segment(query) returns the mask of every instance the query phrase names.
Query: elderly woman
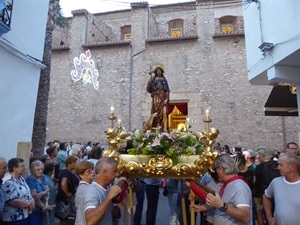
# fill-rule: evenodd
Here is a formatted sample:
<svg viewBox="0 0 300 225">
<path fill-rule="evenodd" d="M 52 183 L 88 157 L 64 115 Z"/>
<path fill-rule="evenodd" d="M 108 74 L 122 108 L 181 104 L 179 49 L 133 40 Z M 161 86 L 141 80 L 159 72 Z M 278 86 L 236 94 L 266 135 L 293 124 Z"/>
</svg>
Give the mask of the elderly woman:
<svg viewBox="0 0 300 225">
<path fill-rule="evenodd" d="M 3 224 L 18 225 L 29 225 L 29 214 L 35 207 L 35 202 L 30 192 L 30 189 L 22 176 L 25 171 L 25 167 L 24 160 L 20 158 L 13 158 L 8 161 L 8 170 L 10 174 L 10 178 L 4 182 L 2 187 L 4 192 L 6 193 L 5 198 L 5 205 L 4 209 L 1 213 L 1 221 L 3 221 Z"/>
<path fill-rule="evenodd" d="M 29 218 L 30 225 L 40 225 L 41 223 L 41 217 L 42 211 L 45 212 L 48 210 L 52 210 L 52 207 L 46 204 L 46 198 L 48 197 L 49 189 L 45 176 L 43 175 L 44 165 L 41 161 L 37 160 L 34 160 L 30 165 L 30 171 L 31 175 L 26 178 L 27 183 L 30 188 L 31 195 L 32 195 L 36 203 L 36 206 L 30 215 Z"/>
<path fill-rule="evenodd" d="M 49 189 L 49 198 L 47 203 L 54 208 L 56 203 L 56 189 L 55 184 L 53 180 L 54 176 L 55 166 L 53 163 L 47 163 L 49 164 L 45 164 L 44 170 L 43 172 L 45 176 Z M 50 210 L 52 211 L 47 211 L 46 213 L 42 214 L 42 225 L 50 225 L 54 224 L 54 210 Z"/>
<path fill-rule="evenodd" d="M 76 156 L 79 161 L 81 161 L 82 157 L 82 152 L 81 148 L 82 150 L 82 145 L 78 144 L 74 144 L 72 147 L 71 154 L 72 155 Z"/>
<path fill-rule="evenodd" d="M 80 180 L 80 182 L 76 192 L 75 199 L 76 214 L 75 225 L 80 225 L 85 224 L 85 218 L 83 217 L 85 214 L 85 209 L 81 207 L 83 207 L 84 206 L 83 197 L 87 189 L 87 188 L 93 180 L 95 176 L 94 168 L 94 164 L 92 162 L 86 161 L 82 161 L 77 164 L 75 168 L 75 173 L 79 176 Z"/>
<path fill-rule="evenodd" d="M 77 163 L 78 160 L 76 156 L 72 155 L 68 157 L 67 157 L 65 161 L 66 165 L 66 169 L 62 170 L 60 173 L 58 185 L 58 192 L 56 197 L 57 201 L 56 215 L 60 220 L 60 225 L 67 225 L 68 220 L 68 216 L 76 213 L 74 201 L 75 197 L 76 190 L 79 183 L 79 179 L 78 178 L 73 172 Z M 70 208 L 70 212 L 66 213 L 62 213 L 62 209 L 67 207 Z"/>
</svg>

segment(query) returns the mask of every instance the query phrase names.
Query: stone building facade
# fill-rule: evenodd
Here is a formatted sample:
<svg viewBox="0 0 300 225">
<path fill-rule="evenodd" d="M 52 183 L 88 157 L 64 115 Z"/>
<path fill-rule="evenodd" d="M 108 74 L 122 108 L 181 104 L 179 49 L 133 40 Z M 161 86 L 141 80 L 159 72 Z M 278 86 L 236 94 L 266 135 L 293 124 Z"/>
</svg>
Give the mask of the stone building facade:
<svg viewBox="0 0 300 225">
<path fill-rule="evenodd" d="M 47 139 L 76 142 L 99 141 L 106 143 L 104 130 L 110 126 L 109 115 L 111 106 L 115 107 L 115 115 L 122 120 L 122 125 L 128 130 L 140 129 L 150 114 L 151 99 L 146 90 L 150 67 L 153 69 L 155 65 L 163 64 L 170 88 L 170 103 L 186 103 L 188 115 L 193 131 L 199 131 L 204 129 L 205 110 L 209 107 L 212 126 L 221 130 L 217 141 L 224 145 L 256 148 L 262 146 L 282 150 L 285 143 L 291 141 L 297 141 L 298 124 L 296 118 L 286 117 L 265 117 L 263 108 L 271 88 L 263 86 L 252 86 L 247 79 L 246 58 L 242 8 L 242 3 L 227 1 L 198 0 L 191 2 L 150 7 L 147 2 L 131 3 L 131 9 L 97 14 L 91 14 L 85 10 L 72 11 L 74 17 L 68 18 L 69 26 L 67 30 L 54 30 L 51 75 L 51 87 L 48 112 Z M 79 56 L 83 53 L 81 62 L 72 59 Z M 86 73 L 90 74 L 84 79 L 77 77 Z"/>
</svg>

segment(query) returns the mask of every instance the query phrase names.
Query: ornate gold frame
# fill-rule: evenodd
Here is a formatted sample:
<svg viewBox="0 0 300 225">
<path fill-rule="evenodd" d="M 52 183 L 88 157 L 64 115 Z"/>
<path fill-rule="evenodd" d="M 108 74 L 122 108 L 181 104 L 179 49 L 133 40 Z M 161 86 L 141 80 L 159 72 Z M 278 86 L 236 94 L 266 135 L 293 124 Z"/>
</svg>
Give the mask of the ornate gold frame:
<svg viewBox="0 0 300 225">
<path fill-rule="evenodd" d="M 118 149 L 126 144 L 126 138 L 130 135 L 121 127 L 115 129 L 109 128 L 105 131 L 109 145 L 109 149 L 104 156 L 113 157 L 118 161 L 118 169 L 120 174 L 127 177 L 141 178 L 150 177 L 163 178 L 161 177 L 176 178 L 178 179 L 183 178 L 191 178 L 200 177 L 209 169 L 214 170 L 213 166 L 214 160 L 218 153 L 212 149 L 219 132 L 219 130 L 214 128 L 208 128 L 212 120 L 208 118 L 204 119 L 206 130 L 204 131 L 195 133 L 197 137 L 204 147 L 204 151 L 201 155 L 181 156 L 178 158 L 178 162 L 175 163 L 171 158 L 165 155 L 150 156 L 146 155 L 139 155 L 119 154 Z"/>
</svg>

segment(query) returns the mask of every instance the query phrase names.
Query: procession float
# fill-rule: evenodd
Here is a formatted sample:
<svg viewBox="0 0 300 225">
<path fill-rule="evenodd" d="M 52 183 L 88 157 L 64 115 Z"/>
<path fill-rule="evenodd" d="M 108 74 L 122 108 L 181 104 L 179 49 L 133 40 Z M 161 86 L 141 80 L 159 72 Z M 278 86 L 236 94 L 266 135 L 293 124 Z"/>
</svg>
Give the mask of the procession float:
<svg viewBox="0 0 300 225">
<path fill-rule="evenodd" d="M 189 129 L 191 126 L 188 117 L 185 122 L 185 129 L 174 129 L 170 131 L 166 129 L 166 121 L 163 113 L 167 113 L 164 107 L 169 101 L 169 91 L 167 82 L 163 75 L 164 70 L 161 66 L 157 66 L 154 71 L 150 70 L 150 76 L 147 86 L 147 90 L 153 99 L 152 108 L 149 119 L 144 125 L 142 130 L 127 131 L 122 125 L 120 118 L 118 121 L 113 105 L 111 108 L 109 118 L 111 126 L 105 132 L 109 147 L 104 156 L 114 157 L 118 163 L 118 170 L 120 175 L 130 179 L 135 178 L 165 178 L 180 179 L 182 187 L 183 185 L 183 179 L 191 181 L 194 181 L 200 178 L 209 170 L 214 171 L 214 160 L 217 156 L 218 152 L 213 150 L 213 145 L 219 133 L 218 129 L 210 127 L 212 120 L 209 116 L 209 108 L 205 112 L 205 117 L 203 121 L 205 124 L 205 130 L 194 132 Z M 124 210 L 124 212 L 133 214 L 133 192 L 132 187 L 130 184 L 128 188 L 129 196 L 129 210 Z M 191 191 L 193 195 L 197 188 L 202 192 L 209 191 L 198 186 L 200 184 L 195 182 Z M 185 207 L 182 206 L 183 212 L 183 224 L 187 225 Z M 195 224 L 193 217 L 195 213 L 191 212 L 191 225 Z M 125 224 L 129 223 L 125 217 Z M 186 202 L 182 199 L 183 206 Z"/>
</svg>

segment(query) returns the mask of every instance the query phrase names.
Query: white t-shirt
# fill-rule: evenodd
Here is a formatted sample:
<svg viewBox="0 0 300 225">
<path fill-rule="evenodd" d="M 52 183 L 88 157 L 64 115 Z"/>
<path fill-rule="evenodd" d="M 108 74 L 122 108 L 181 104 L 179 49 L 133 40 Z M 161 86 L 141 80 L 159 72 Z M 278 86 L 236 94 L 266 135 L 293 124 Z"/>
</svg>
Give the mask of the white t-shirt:
<svg viewBox="0 0 300 225">
<path fill-rule="evenodd" d="M 85 211 L 90 208 L 97 208 L 105 198 L 107 196 L 109 189 L 105 189 L 101 186 L 95 182 L 92 182 L 92 184 L 88 186 L 88 190 L 87 188 L 86 191 L 84 199 L 84 207 Z M 112 217 L 111 213 L 112 211 L 113 203 L 111 203 L 106 212 L 104 216 L 98 225 L 112 225 Z"/>
<path fill-rule="evenodd" d="M 239 179 L 237 179 L 227 184 L 222 197 L 222 200 L 228 204 L 232 204 L 236 207 L 239 207 L 244 206 L 249 207 L 250 212 L 251 212 L 250 216 L 250 220 L 248 224 L 247 225 L 251 225 L 253 224 L 252 219 L 252 195 L 251 191 L 249 187 L 243 180 Z M 235 220 L 224 212 L 222 212 L 218 209 L 216 209 L 214 215 L 213 223 L 217 225 L 245 225 L 244 223 L 239 222 Z"/>
<path fill-rule="evenodd" d="M 265 191 L 266 196 L 270 198 L 274 197 L 275 205 L 276 205 L 274 214 L 275 220 L 276 225 L 294 225 L 299 224 L 300 218 L 300 181 L 294 182 L 293 183 L 289 182 L 282 176 L 272 180 L 272 181 L 268 187 Z"/>
</svg>

